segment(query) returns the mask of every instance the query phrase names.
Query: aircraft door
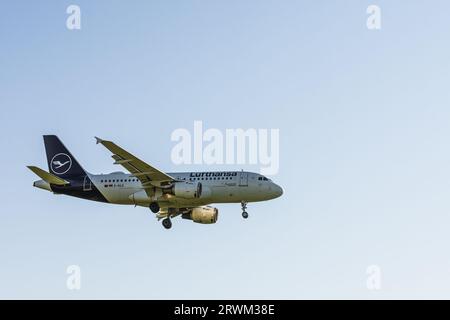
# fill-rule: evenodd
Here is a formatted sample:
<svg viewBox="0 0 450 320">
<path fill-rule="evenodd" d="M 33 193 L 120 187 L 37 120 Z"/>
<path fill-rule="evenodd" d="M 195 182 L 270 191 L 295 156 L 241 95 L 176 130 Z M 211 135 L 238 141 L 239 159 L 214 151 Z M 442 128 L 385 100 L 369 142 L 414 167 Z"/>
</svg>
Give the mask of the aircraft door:
<svg viewBox="0 0 450 320">
<path fill-rule="evenodd" d="M 248 173 L 243 171 L 240 172 L 239 182 L 239 186 L 248 186 Z"/>
<path fill-rule="evenodd" d="M 88 176 L 86 175 L 84 179 L 83 186 L 83 191 L 91 191 L 92 189 L 92 183 Z"/>
</svg>

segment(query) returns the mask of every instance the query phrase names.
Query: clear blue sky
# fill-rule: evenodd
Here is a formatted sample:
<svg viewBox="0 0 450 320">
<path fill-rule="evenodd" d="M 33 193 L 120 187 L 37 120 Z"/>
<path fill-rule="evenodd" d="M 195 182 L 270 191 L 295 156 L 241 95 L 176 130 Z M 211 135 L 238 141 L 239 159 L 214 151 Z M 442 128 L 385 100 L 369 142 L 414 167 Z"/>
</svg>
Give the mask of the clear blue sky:
<svg viewBox="0 0 450 320">
<path fill-rule="evenodd" d="M 0 11 L 0 97 L 2 169 L 0 228 L 0 298 L 209 298 L 450 298 L 450 200 L 450 153 L 447 141 L 450 134 L 449 1 L 158 1 L 8 1 Z M 194 120 L 202 120 L 205 128 L 280 128 L 280 172 L 272 178 L 285 189 L 282 199 L 249 205 L 250 219 L 242 220 L 239 205 L 220 205 L 219 223 L 207 226 L 177 219 L 171 232 L 163 229 L 148 209 L 91 202 L 47 193 L 32 187 L 35 176 L 24 167 L 31 164 L 46 168 L 42 134 L 57 134 L 87 170 L 94 173 L 116 171 L 108 152 L 95 144 L 94 135 L 115 141 L 146 161 L 166 171 L 229 169 L 229 166 L 176 166 L 170 160 L 170 133 L 177 128 L 192 128 Z M 366 7 L 372 3 L 382 7 L 382 30 L 370 32 L 366 27 Z M 82 286 L 80 292 L 66 289 L 66 267 L 73 264 L 81 266 Z M 382 289 L 374 292 L 366 288 L 366 267 L 375 264 L 382 269 Z M 66 7 L 78 3 L 82 13 L 82 30 L 66 30 Z"/>
</svg>

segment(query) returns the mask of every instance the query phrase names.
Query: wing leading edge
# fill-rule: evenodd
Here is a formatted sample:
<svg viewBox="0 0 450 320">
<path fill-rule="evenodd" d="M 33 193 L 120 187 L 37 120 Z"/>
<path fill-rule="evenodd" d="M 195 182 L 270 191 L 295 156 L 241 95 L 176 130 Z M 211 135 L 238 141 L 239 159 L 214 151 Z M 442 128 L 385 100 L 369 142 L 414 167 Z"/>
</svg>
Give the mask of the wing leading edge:
<svg viewBox="0 0 450 320">
<path fill-rule="evenodd" d="M 115 161 L 114 164 L 118 164 L 123 166 L 127 170 L 134 176 L 139 179 L 144 186 L 157 186 L 164 182 L 171 182 L 177 180 L 165 173 L 148 164 L 131 154 L 114 143 L 114 142 L 103 140 L 95 136 L 97 144 L 101 144 L 113 153 L 112 157 Z"/>
</svg>

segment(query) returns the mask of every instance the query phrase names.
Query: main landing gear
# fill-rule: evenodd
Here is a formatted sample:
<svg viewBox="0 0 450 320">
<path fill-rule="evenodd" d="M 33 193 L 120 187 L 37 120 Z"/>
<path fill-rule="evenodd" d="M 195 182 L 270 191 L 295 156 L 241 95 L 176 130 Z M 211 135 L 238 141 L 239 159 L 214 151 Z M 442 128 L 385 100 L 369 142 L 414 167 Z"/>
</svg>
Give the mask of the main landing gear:
<svg viewBox="0 0 450 320">
<path fill-rule="evenodd" d="M 172 227 L 172 223 L 170 218 L 168 218 L 170 217 L 166 218 L 162 220 L 162 224 L 164 228 L 169 229 Z"/>
<path fill-rule="evenodd" d="M 152 212 L 154 213 L 158 213 L 160 211 L 160 207 L 158 203 L 157 202 L 154 202 L 150 203 L 149 207 Z"/>
<path fill-rule="evenodd" d="M 247 219 L 249 215 L 248 214 L 246 211 L 247 206 L 247 202 L 243 201 L 241 202 L 242 212 L 242 217 L 245 219 Z"/>
<path fill-rule="evenodd" d="M 171 213 L 170 210 L 168 210 L 167 215 L 163 214 L 159 214 L 160 209 L 161 209 L 158 203 L 156 202 L 151 202 L 149 206 L 150 210 L 154 213 L 157 214 L 158 222 L 161 218 L 166 217 L 162 220 L 162 224 L 165 229 L 169 229 L 172 227 L 172 223 L 170 217 L 171 217 Z"/>
</svg>

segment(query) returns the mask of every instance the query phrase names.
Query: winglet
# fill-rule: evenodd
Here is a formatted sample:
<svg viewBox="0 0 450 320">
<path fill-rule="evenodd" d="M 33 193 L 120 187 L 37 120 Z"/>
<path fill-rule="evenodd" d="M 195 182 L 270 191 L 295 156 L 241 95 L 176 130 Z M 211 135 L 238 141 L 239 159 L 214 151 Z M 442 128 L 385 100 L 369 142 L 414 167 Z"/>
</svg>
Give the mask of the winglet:
<svg viewBox="0 0 450 320">
<path fill-rule="evenodd" d="M 102 143 L 103 141 L 103 140 L 95 136 L 96 142 L 96 144 Z"/>
</svg>

